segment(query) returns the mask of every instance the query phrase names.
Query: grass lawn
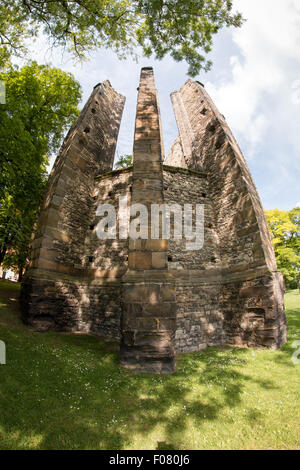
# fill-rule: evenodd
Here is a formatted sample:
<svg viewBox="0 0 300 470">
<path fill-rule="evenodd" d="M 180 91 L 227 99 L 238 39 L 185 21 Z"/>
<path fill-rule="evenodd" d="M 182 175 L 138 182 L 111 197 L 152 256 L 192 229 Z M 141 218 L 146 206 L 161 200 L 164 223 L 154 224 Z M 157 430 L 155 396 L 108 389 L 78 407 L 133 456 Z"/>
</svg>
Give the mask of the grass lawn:
<svg viewBox="0 0 300 470">
<path fill-rule="evenodd" d="M 300 449 L 300 364 L 295 366 L 290 358 L 295 350 L 291 347 L 294 340 L 300 340 L 300 297 L 297 291 L 289 291 L 285 297 L 288 319 L 288 343 L 281 351 L 223 349 L 211 348 L 201 353 L 185 354 L 177 357 L 177 371 L 173 376 L 136 375 L 126 372 L 117 363 L 117 345 L 103 342 L 93 336 L 32 332 L 20 322 L 18 301 L 19 285 L 0 280 L 0 340 L 5 341 L 7 349 L 7 365 L 0 365 L 0 449 Z"/>
</svg>

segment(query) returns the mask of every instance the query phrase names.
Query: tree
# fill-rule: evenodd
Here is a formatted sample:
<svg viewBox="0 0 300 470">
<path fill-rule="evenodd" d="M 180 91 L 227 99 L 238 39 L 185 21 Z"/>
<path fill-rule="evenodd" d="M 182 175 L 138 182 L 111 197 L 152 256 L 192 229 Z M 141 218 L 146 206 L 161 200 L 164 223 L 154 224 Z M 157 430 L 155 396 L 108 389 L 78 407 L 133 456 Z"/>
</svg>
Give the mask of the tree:
<svg viewBox="0 0 300 470">
<path fill-rule="evenodd" d="M 296 208 L 290 211 L 281 211 L 277 209 L 266 211 L 266 215 L 271 232 L 278 268 L 282 273 L 288 287 L 296 287 L 300 277 L 300 208 Z"/>
<path fill-rule="evenodd" d="M 132 165 L 132 155 L 121 155 L 115 166 L 117 168 L 126 168 L 131 165 Z"/>
<path fill-rule="evenodd" d="M 17 266 L 21 276 L 26 263 L 29 240 L 47 178 L 46 169 L 49 155 L 57 150 L 67 127 L 71 125 L 79 113 L 77 106 L 81 97 L 80 84 L 74 80 L 72 75 L 55 68 L 44 66 L 34 62 L 20 69 L 14 68 L 0 74 L 0 80 L 4 81 L 6 86 L 6 104 L 0 105 L 0 264 L 4 261 L 6 265 Z"/>
<path fill-rule="evenodd" d="M 156 58 L 161 59 L 168 53 L 177 61 L 185 60 L 189 66 L 189 74 L 194 77 L 202 68 L 209 69 L 212 63 L 203 56 L 211 50 L 213 36 L 224 26 L 240 27 L 243 21 L 241 14 L 232 12 L 232 0 L 82 0 L 2 0 L 0 7 L 0 58 L 24 53 L 24 38 L 37 35 L 40 30 L 49 36 L 52 44 L 67 47 L 78 57 L 84 57 L 89 50 L 100 47 L 110 48 L 121 57 L 131 54 L 136 55 L 137 48 L 141 47 L 143 53 L 147 58 L 154 54 Z"/>
<path fill-rule="evenodd" d="M 37 210 L 36 198 L 33 197 L 31 192 L 31 204 L 26 203 L 30 206 L 26 211 L 23 205 L 20 210 L 15 207 L 10 198 L 3 201 L 3 205 L 0 209 L 0 219 L 1 223 L 0 228 L 0 238 L 6 242 L 2 244 L 1 257 L 3 260 L 2 268 L 7 269 L 11 269 L 18 273 L 18 280 L 21 281 L 23 276 L 23 272 L 28 260 L 29 250 L 29 242 L 36 216 Z M 5 202 L 12 207 L 5 208 Z M 5 209 L 10 209 L 6 212 L 5 214 Z"/>
</svg>

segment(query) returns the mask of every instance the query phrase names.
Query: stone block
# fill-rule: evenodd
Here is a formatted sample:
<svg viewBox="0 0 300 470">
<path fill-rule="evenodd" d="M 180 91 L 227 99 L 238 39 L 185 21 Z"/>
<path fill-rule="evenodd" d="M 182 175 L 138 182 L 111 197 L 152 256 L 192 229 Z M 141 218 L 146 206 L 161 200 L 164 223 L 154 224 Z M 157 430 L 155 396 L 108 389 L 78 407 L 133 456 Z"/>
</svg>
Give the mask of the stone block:
<svg viewBox="0 0 300 470">
<path fill-rule="evenodd" d="M 125 285 L 124 288 L 124 294 L 123 296 L 124 302 L 132 304 L 140 302 L 142 303 L 146 302 L 152 305 L 158 304 L 160 300 L 159 295 L 160 290 L 158 285 L 143 286 L 139 285 L 133 285 L 129 286 Z"/>
<path fill-rule="evenodd" d="M 161 302 L 165 302 L 167 301 L 174 302 L 176 299 L 176 295 L 175 286 L 173 287 L 163 285 L 160 290 L 160 298 Z"/>
<path fill-rule="evenodd" d="M 56 209 L 52 207 L 51 206 L 48 210 L 47 218 L 46 222 L 47 226 L 53 227 L 56 228 L 61 216 L 60 212 Z"/>
<path fill-rule="evenodd" d="M 145 241 L 145 250 L 150 251 L 156 251 L 154 252 L 160 251 L 164 251 L 168 249 L 168 240 L 160 239 L 149 239 Z"/>
<path fill-rule="evenodd" d="M 151 267 L 151 254 L 146 252 L 133 252 L 129 253 L 128 261 L 128 265 L 130 269 L 143 270 L 150 269 Z"/>
<path fill-rule="evenodd" d="M 176 318 L 176 303 L 174 302 L 159 302 L 161 303 L 153 304 L 146 304 L 148 303 L 143 304 L 142 308 L 143 316 L 162 317 Z"/>
<path fill-rule="evenodd" d="M 157 151 L 158 152 L 159 150 L 159 146 L 149 145 L 150 144 L 147 145 L 142 147 L 135 151 L 134 156 L 134 161 L 137 162 L 143 162 L 147 164 L 148 164 L 149 161 L 154 162 L 158 161 Z M 144 152 L 143 148 L 147 149 L 148 151 L 149 152 Z"/>
<path fill-rule="evenodd" d="M 167 265 L 167 260 L 166 253 L 162 251 L 163 252 L 152 252 L 152 267 L 155 269 L 166 269 Z"/>
</svg>

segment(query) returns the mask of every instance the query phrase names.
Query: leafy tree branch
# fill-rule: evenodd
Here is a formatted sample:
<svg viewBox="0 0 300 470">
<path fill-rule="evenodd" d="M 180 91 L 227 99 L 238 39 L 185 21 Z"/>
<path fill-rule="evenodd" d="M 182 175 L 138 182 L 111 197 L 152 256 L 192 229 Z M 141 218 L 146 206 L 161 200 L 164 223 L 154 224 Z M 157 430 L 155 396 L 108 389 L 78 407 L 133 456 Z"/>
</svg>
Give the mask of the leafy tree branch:
<svg viewBox="0 0 300 470">
<path fill-rule="evenodd" d="M 177 61 L 186 61 L 189 67 L 188 72 L 193 77 L 202 69 L 208 70 L 212 63 L 204 56 L 211 51 L 214 35 L 223 27 L 238 27 L 242 25 L 243 19 L 240 13 L 233 12 L 232 1 L 226 0 L 64 0 L 2 0 L 0 7 L 0 61 L 4 62 L 9 56 L 21 55 L 25 53 L 24 39 L 36 36 L 41 31 L 49 37 L 52 46 L 63 46 L 73 53 L 74 57 L 82 59 L 92 49 L 103 47 L 116 52 L 121 59 L 129 55 L 137 56 L 139 48 L 146 57 L 153 55 L 160 60 L 168 53 Z"/>
</svg>

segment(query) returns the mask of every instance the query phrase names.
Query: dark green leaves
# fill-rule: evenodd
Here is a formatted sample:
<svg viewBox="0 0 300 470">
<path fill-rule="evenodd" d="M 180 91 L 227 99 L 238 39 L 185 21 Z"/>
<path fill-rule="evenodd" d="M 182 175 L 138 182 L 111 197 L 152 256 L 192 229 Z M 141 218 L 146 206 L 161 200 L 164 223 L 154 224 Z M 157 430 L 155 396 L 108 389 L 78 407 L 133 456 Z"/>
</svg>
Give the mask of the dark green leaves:
<svg viewBox="0 0 300 470">
<path fill-rule="evenodd" d="M 210 53 L 213 36 L 224 26 L 240 26 L 243 20 L 240 14 L 232 12 L 232 2 L 228 0 L 74 0 L 3 0 L 0 6 L 0 61 L 11 55 L 19 55 L 24 53 L 23 37 L 36 35 L 40 29 L 48 35 L 53 45 L 67 46 L 77 57 L 83 58 L 89 50 L 99 47 L 109 48 L 121 57 L 131 54 L 136 55 L 140 46 L 145 57 L 152 54 L 160 60 L 168 53 L 177 61 L 186 61 L 189 66 L 188 74 L 195 76 L 202 68 L 209 69 L 211 64 L 202 53 Z"/>
<path fill-rule="evenodd" d="M 37 210 L 40 204 L 47 175 L 46 168 L 50 154 L 57 150 L 65 133 L 79 113 L 77 106 L 81 96 L 80 86 L 71 75 L 58 69 L 47 66 L 40 66 L 34 62 L 20 69 L 10 69 L 5 72 L 0 73 L 0 79 L 6 84 L 6 104 L 0 104 L 0 263 L 3 261 L 15 264 L 17 259 L 24 266 L 26 260 L 28 245 Z"/>
</svg>

